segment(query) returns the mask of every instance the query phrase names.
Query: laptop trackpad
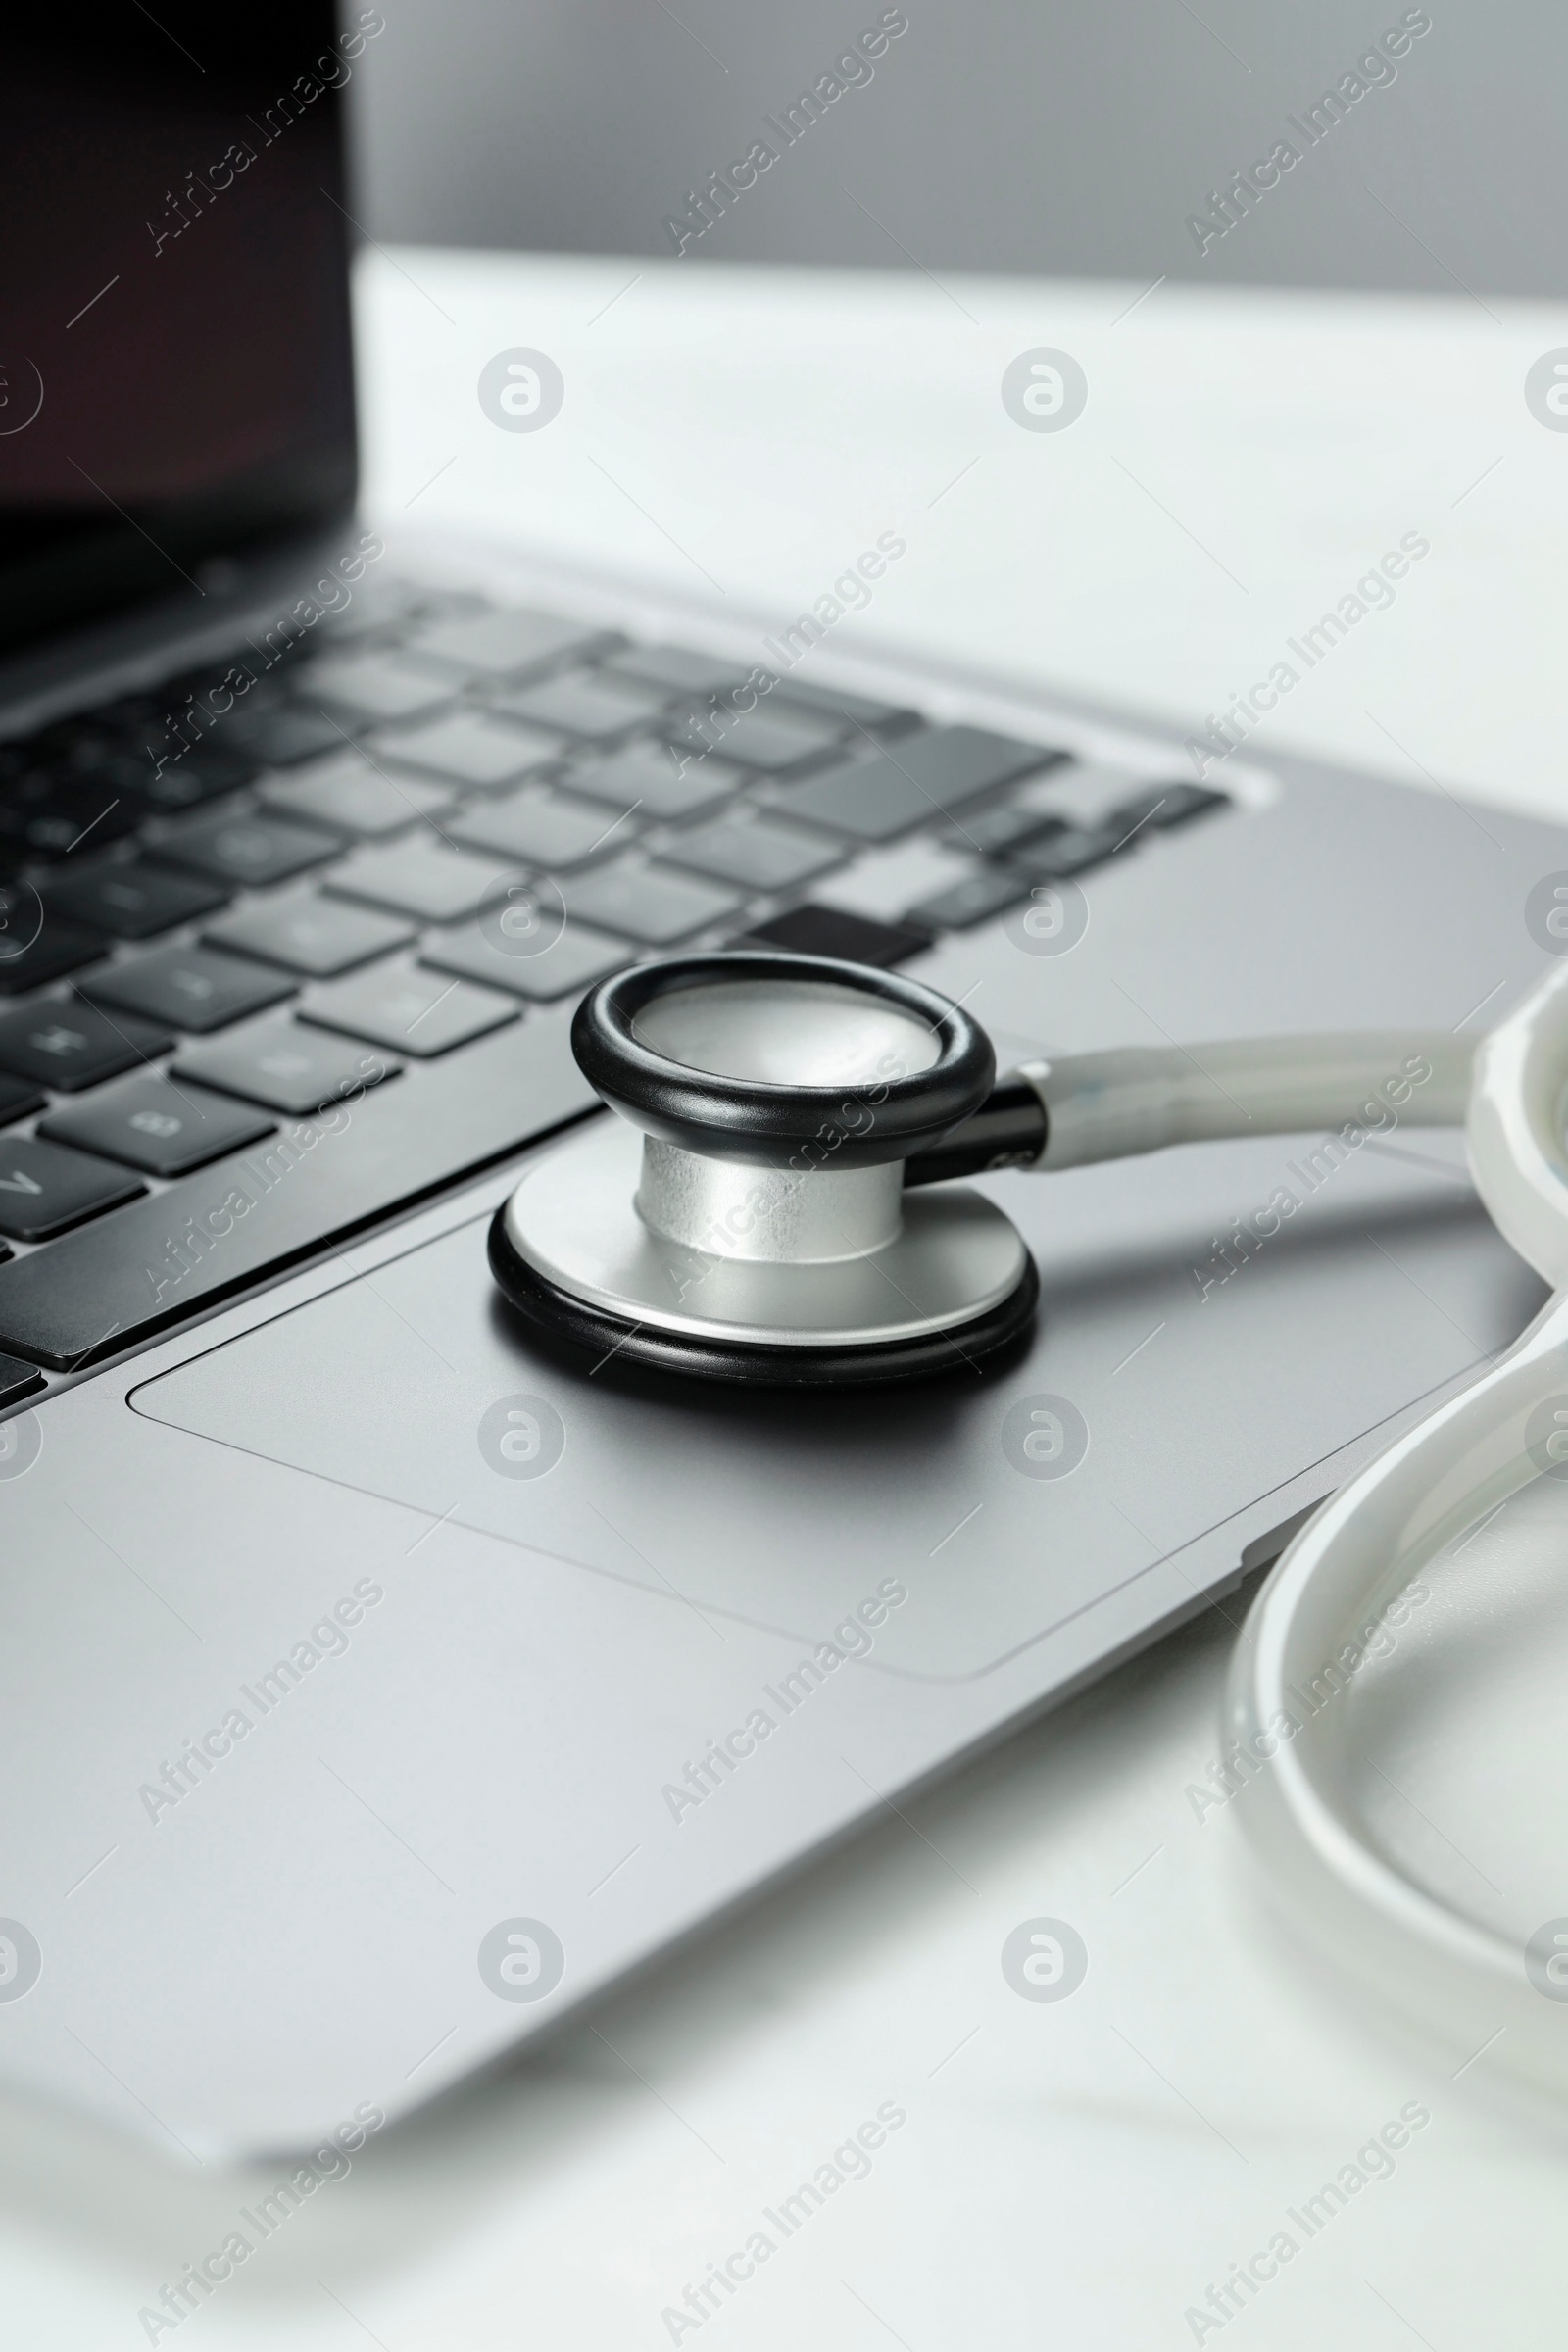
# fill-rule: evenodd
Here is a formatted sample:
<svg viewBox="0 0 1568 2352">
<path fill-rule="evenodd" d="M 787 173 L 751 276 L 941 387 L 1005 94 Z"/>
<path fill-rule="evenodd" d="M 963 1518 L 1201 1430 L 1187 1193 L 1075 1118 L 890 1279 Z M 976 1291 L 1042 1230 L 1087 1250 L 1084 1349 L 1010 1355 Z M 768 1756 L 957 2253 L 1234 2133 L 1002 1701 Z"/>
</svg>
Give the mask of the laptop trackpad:
<svg viewBox="0 0 1568 2352">
<path fill-rule="evenodd" d="M 534 1346 L 496 1293 L 485 1262 L 486 1218 L 466 1225 L 141 1387 L 134 1408 L 176 1427 L 718 1611 L 816 1642 L 896 1579 L 909 1593 L 878 1627 L 875 1662 L 946 1680 L 993 1665 L 1509 1341 L 1541 1303 L 1541 1286 L 1499 1241 L 1469 1192 L 1454 1141 L 1422 1139 L 1423 1164 L 1364 1150 L 1312 1184 L 1291 1145 L 1266 1141 L 1187 1151 L 1046 1180 L 1003 1177 L 986 1186 L 1022 1226 L 1041 1265 L 1043 1307 L 1032 1344 L 1003 1369 L 891 1391 L 799 1396 L 570 1367 Z M 1250 1217 L 1285 1185 L 1301 1203 L 1259 1248 Z"/>
</svg>

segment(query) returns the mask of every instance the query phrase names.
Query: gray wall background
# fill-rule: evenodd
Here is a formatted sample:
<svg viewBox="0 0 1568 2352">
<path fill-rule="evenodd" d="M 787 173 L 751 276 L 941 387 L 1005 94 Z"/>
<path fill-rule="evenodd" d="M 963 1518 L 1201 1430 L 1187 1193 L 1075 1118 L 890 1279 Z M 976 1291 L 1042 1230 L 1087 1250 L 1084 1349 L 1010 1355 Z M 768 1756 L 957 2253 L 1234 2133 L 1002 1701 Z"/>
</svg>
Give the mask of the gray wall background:
<svg viewBox="0 0 1568 2352">
<path fill-rule="evenodd" d="M 944 269 L 1532 294 L 1564 292 L 1563 128 L 1568 9 L 1558 0 L 1430 0 L 1431 30 L 1241 222 L 1200 256 L 1184 221 L 1234 170 L 1256 159 L 1406 11 L 1401 0 L 906 0 L 910 29 L 687 254 L 687 258 Z M 881 14 L 882 0 L 796 0 L 786 8 L 733 0 L 380 0 L 387 29 L 366 49 L 350 88 L 362 220 L 379 240 L 646 255 L 672 251 L 661 222 L 708 173 L 733 160 Z"/>
</svg>

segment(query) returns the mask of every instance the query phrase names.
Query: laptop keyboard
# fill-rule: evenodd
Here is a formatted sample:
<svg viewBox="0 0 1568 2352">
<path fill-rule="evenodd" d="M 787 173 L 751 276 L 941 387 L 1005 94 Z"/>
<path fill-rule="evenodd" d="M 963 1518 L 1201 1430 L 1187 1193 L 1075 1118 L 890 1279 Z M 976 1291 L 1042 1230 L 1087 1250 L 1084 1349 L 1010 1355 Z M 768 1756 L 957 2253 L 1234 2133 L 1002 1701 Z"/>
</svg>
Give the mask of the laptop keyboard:
<svg viewBox="0 0 1568 2352">
<path fill-rule="evenodd" d="M 746 939 L 892 964 L 950 932 L 1004 914 L 1038 887 L 1156 847 L 1161 832 L 1227 807 L 1226 795 L 1179 780 L 1113 793 L 1062 750 L 969 726 L 927 723 L 915 709 L 782 679 L 760 694 L 748 665 L 682 647 L 640 646 L 566 618 L 397 584 L 381 585 L 265 671 L 216 723 L 172 735 L 171 714 L 205 710 L 220 678 L 257 667 L 242 656 L 0 745 L 0 1410 L 71 1372 L 497 1159 L 588 1104 L 561 1018 L 591 982 L 640 956 Z M 925 882 L 913 905 L 889 904 L 909 843 Z"/>
</svg>

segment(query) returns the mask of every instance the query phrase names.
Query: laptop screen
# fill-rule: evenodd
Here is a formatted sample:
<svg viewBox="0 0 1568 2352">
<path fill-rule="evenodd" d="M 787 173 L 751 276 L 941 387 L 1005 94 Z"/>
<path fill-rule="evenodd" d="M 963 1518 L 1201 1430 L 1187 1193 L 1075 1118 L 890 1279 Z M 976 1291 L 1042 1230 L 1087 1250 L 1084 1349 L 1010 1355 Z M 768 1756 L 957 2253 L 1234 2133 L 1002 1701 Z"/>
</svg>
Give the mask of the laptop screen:
<svg viewBox="0 0 1568 2352">
<path fill-rule="evenodd" d="M 224 554 L 328 520 L 352 502 L 356 475 L 339 93 L 383 24 L 378 11 L 291 0 L 241 10 L 118 0 L 118 4 L 23 12 L 0 42 L 0 175 L 5 187 L 0 263 L 0 646 L 21 644 L 66 622 L 157 595 L 199 596 L 203 567 Z"/>
</svg>

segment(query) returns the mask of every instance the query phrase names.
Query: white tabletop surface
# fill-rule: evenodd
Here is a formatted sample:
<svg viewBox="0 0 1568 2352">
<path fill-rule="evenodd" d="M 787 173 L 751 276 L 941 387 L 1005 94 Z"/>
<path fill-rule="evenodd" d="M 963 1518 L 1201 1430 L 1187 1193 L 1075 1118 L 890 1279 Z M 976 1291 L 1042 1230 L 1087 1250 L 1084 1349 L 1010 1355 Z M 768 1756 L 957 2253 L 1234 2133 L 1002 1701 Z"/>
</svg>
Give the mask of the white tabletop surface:
<svg viewBox="0 0 1568 2352">
<path fill-rule="evenodd" d="M 1305 1962 L 1260 1903 L 1227 1813 L 1197 1817 L 1186 1790 L 1209 1763 L 1230 1623 L 1212 1614 L 636 1985 L 529 2065 L 366 2152 L 164 2341 L 311 2352 L 486 2352 L 701 2345 L 941 2352 L 1019 2345 L 1114 2352 L 1225 2338 L 1256 2352 L 1487 2347 L 1560 2339 L 1568 2137 L 1507 2087 L 1489 2053 L 1468 2064 L 1403 2040 L 1333 1974 Z M 1369 613 L 1253 738 L 1568 816 L 1562 640 L 1568 441 L 1526 411 L 1526 368 L 1568 337 L 1568 316 L 1542 305 L 1128 287 L 404 252 L 368 261 L 359 289 L 370 510 L 528 538 L 578 560 L 793 614 L 887 529 L 909 541 L 868 612 L 844 625 L 1190 722 L 1223 706 L 1408 531 L 1432 542 L 1391 608 Z M 150 2341 L 140 2310 L 225 2234 L 270 2176 L 185 2175 L 49 2115 L 11 2110 L 0 2134 L 0 2308 L 8 2346 L 112 2349 Z M 1039 346 L 1068 349 L 1089 375 L 1090 406 L 1065 433 L 1021 432 L 997 398 L 1004 365 Z M 497 432 L 474 396 L 483 362 L 514 346 L 550 352 L 567 384 L 562 415 L 540 434 Z M 1086 1982 L 1059 2004 L 1019 1999 L 999 1966 L 1008 1931 L 1040 1915 L 1073 1922 L 1091 1954 Z M 1412 2101 L 1432 2119 L 1311 2240 L 1285 2219 Z M 789 2237 L 763 2217 L 890 2102 L 906 2119 Z M 1287 2229 L 1299 2250 L 1242 2311 L 1206 2327 L 1209 2287 Z M 698 2325 L 664 2316 L 760 2228 L 774 2253 Z"/>
</svg>

